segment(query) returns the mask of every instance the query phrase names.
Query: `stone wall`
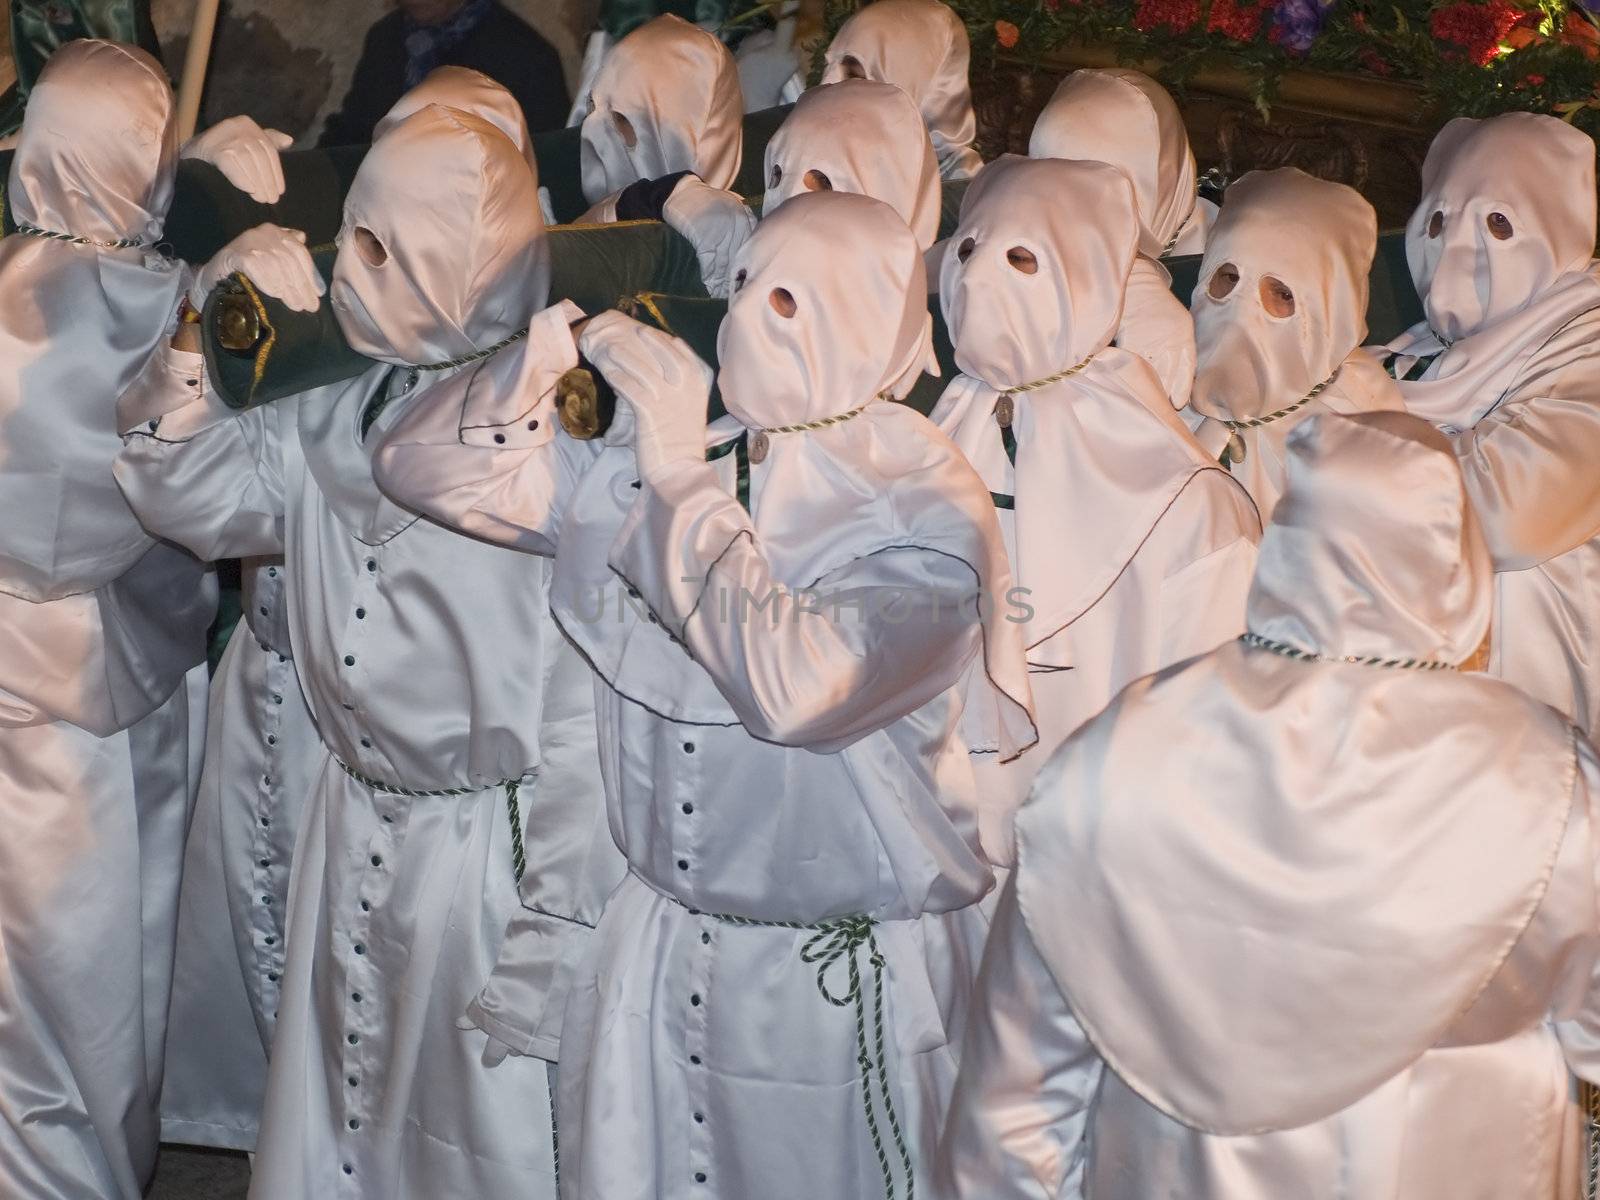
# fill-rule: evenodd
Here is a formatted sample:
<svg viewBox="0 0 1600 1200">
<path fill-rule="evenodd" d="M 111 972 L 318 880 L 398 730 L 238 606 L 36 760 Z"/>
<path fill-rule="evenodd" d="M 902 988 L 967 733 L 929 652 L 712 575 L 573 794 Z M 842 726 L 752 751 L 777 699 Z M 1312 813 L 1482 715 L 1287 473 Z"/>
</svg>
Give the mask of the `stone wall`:
<svg viewBox="0 0 1600 1200">
<path fill-rule="evenodd" d="M 390 0 L 223 0 L 201 124 L 244 112 L 266 125 L 293 133 L 307 143 L 314 140 L 326 115 L 343 100 L 368 26 L 390 8 Z M 600 0 L 503 0 L 557 48 L 566 64 L 569 85 L 574 82 L 584 41 L 597 13 Z M 175 76 L 182 69 L 195 0 L 153 0 L 152 9 L 167 64 Z M 0 88 L 15 78 L 9 55 L 9 19 L 0 38 L 5 44 L 0 60 Z"/>
</svg>

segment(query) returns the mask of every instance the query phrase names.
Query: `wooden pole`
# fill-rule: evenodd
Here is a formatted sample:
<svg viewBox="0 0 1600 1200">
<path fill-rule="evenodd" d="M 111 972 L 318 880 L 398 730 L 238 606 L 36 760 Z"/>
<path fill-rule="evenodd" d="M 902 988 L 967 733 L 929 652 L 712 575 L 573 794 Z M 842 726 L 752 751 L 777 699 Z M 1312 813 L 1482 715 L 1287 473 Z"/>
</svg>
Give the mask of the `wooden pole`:
<svg viewBox="0 0 1600 1200">
<path fill-rule="evenodd" d="M 185 62 L 177 99 L 177 130 L 180 144 L 193 136 L 198 122 L 200 105 L 207 74 L 220 0 L 197 0 Z"/>
</svg>

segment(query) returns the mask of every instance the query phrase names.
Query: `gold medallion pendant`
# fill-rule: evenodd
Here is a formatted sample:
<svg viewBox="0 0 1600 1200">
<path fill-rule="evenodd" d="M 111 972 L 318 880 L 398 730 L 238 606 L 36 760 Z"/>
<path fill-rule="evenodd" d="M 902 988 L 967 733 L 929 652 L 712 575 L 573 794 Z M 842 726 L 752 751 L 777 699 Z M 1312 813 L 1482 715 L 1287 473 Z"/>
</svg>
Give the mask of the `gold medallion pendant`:
<svg viewBox="0 0 1600 1200">
<path fill-rule="evenodd" d="M 994 410 L 994 417 L 999 427 L 1003 429 L 1010 428 L 1014 420 L 1015 408 L 1013 397 L 1007 394 L 1002 394 L 997 401 Z"/>
<path fill-rule="evenodd" d="M 760 464 L 767 458 L 770 448 L 770 440 L 767 432 L 758 430 L 750 437 L 748 451 L 749 461 L 754 464 Z"/>
<path fill-rule="evenodd" d="M 1234 431 L 1228 439 L 1226 453 L 1230 462 L 1243 463 L 1247 456 L 1245 442 L 1240 432 Z"/>
</svg>

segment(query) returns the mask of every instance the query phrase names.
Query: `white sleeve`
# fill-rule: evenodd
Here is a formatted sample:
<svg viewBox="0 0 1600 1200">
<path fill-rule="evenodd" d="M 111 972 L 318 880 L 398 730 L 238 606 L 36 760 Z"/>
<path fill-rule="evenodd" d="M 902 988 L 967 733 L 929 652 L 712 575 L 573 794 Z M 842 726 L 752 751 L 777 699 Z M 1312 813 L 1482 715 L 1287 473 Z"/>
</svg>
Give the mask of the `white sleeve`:
<svg viewBox="0 0 1600 1200">
<path fill-rule="evenodd" d="M 1183 409 L 1188 405 L 1194 381 L 1196 354 L 1193 322 L 1186 308 L 1171 292 L 1169 278 L 1164 268 L 1141 255 L 1136 258 L 1127 286 L 1122 322 L 1115 339 L 1118 346 L 1146 360 L 1154 369 L 1175 409 Z"/>
<path fill-rule="evenodd" d="M 890 550 L 857 559 L 820 580 L 780 579 L 764 555 L 745 509 L 719 485 L 712 466 L 687 461 L 653 480 L 642 480 L 640 494 L 612 549 L 609 564 L 631 585 L 706 671 L 752 736 L 777 743 L 832 753 L 908 715 L 959 682 L 982 642 L 975 601 L 982 585 L 969 566 L 949 556 L 915 548 Z"/>
<path fill-rule="evenodd" d="M 962 1047 L 961 1066 L 935 1164 L 935 1195 L 941 1200 L 1082 1200 L 1089 1117 L 1104 1068 L 1035 948 L 1022 919 L 1014 879 L 1005 883 L 993 921 Z"/>
<path fill-rule="evenodd" d="M 1600 453 L 1600 347 L 1594 322 L 1582 322 L 1561 331 L 1540 353 L 1538 367 L 1518 384 L 1514 393 L 1473 427 L 1453 438 L 1468 492 L 1499 571 L 1527 570 L 1573 549 L 1600 533 Z"/>
<path fill-rule="evenodd" d="M 558 429 L 554 398 L 556 380 L 579 360 L 568 325 L 583 316 L 575 306 L 565 302 L 540 312 L 530 323 L 528 338 L 529 369 L 521 387 L 445 393 L 459 399 L 444 404 L 420 393 L 373 453 L 374 477 L 383 491 L 400 504 L 471 536 L 530 552 L 552 555 L 566 500 L 601 444 L 576 442 Z"/>
<path fill-rule="evenodd" d="M 201 355 L 163 348 L 118 403 L 118 418 L 125 442 L 113 472 L 128 502 L 150 532 L 188 548 L 200 560 L 282 554 L 284 547 L 285 492 L 280 424 L 293 418 L 292 400 L 240 412 L 227 408 L 212 392 Z"/>
</svg>

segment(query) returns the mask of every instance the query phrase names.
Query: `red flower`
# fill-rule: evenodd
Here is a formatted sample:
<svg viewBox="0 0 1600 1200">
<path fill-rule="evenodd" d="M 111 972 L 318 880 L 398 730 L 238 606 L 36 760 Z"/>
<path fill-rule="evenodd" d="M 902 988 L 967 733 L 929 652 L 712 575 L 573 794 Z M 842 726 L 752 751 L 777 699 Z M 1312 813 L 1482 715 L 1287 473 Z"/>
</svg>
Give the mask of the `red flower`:
<svg viewBox="0 0 1600 1200">
<path fill-rule="evenodd" d="M 1002 48 L 1009 49 L 1013 48 L 1017 45 L 1020 38 L 1020 29 L 1014 24 L 1004 20 L 998 20 L 994 23 L 997 42 Z"/>
<path fill-rule="evenodd" d="M 1264 6 L 1251 0 L 1213 0 L 1207 24 L 1208 31 L 1220 33 L 1229 38 L 1243 42 L 1253 41 L 1259 33 L 1266 11 Z"/>
<path fill-rule="evenodd" d="M 1060 6 L 1060 0 L 1044 0 L 1044 7 L 1050 11 L 1057 11 Z"/>
<path fill-rule="evenodd" d="M 1372 74 L 1385 77 L 1392 74 L 1393 69 L 1372 47 L 1362 48 L 1359 59 L 1364 69 Z"/>
<path fill-rule="evenodd" d="M 1459 55 L 1479 66 L 1488 66 L 1500 52 L 1500 45 L 1524 14 L 1507 0 L 1486 0 L 1482 3 L 1464 2 L 1450 4 L 1435 10 L 1430 18 L 1431 32 L 1435 38 L 1459 48 Z"/>
<path fill-rule="evenodd" d="M 1134 17 L 1134 27 L 1144 32 L 1165 28 L 1173 32 L 1184 32 L 1193 28 L 1199 21 L 1201 8 L 1199 0 L 1137 0 Z"/>
</svg>

